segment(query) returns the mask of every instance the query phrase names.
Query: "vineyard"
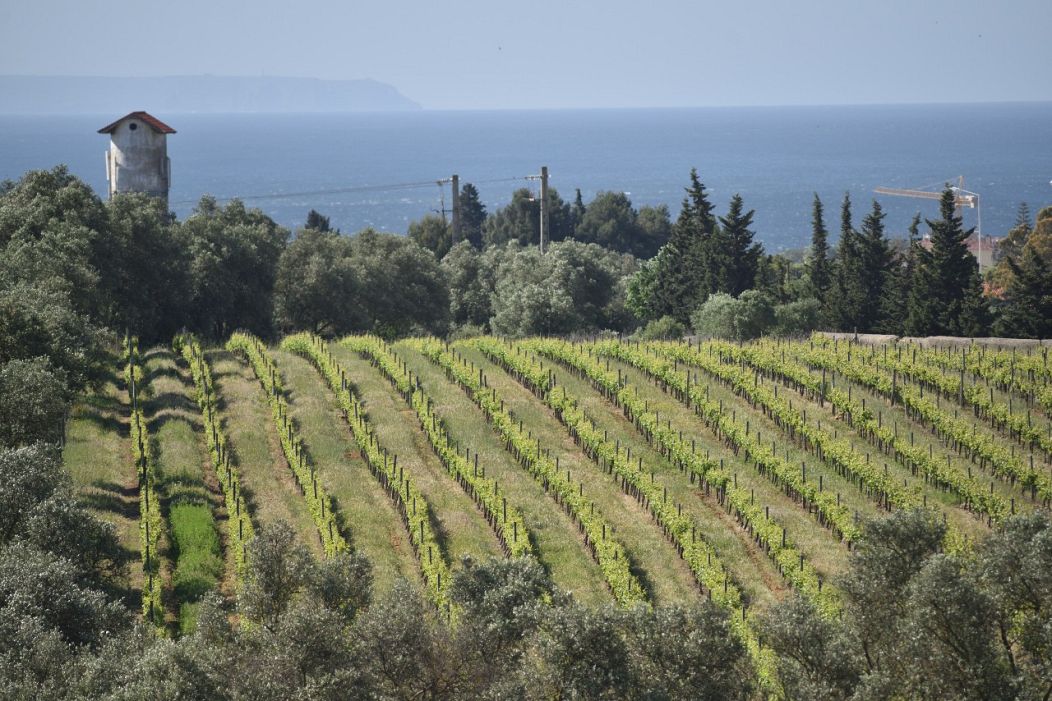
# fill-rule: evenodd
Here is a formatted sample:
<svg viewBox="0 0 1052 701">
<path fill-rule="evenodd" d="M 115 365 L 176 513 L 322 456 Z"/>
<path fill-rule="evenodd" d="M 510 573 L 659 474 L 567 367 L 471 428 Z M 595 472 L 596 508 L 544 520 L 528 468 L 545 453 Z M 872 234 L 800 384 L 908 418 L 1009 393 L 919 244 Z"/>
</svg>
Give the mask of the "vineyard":
<svg viewBox="0 0 1052 701">
<path fill-rule="evenodd" d="M 732 633 L 743 643 L 760 686 L 777 690 L 777 659 L 758 633 L 757 617 L 796 591 L 830 621 L 841 615 L 840 579 L 870 519 L 905 509 L 925 509 L 945 525 L 942 551 L 962 554 L 1014 514 L 1049 508 L 1052 500 L 1052 379 L 1047 352 L 962 346 L 937 349 L 905 344 L 867 345 L 823 337 L 750 343 L 478 338 L 452 342 L 426 338 L 388 342 L 369 335 L 330 340 L 299 333 L 272 345 L 239 332 L 221 346 L 205 347 L 190 335 L 176 338 L 171 348 L 141 349 L 128 339 L 112 386 L 86 402 L 118 401 L 126 410 L 105 426 L 74 416 L 64 460 L 86 502 L 103 518 L 119 525 L 122 543 L 137 558 L 126 576 L 144 618 L 163 635 L 177 636 L 193 628 L 197 602 L 211 589 L 232 600 L 243 586 L 254 533 L 281 520 L 318 561 L 355 551 L 369 560 L 379 592 L 407 580 L 454 627 L 460 613 L 449 588 L 466 559 L 534 557 L 558 587 L 583 605 L 652 606 L 708 600 L 727 613 Z M 103 479 L 135 494 L 117 509 L 92 496 Z M 106 461 L 93 473 L 94 453 L 119 446 L 125 471 Z"/>
</svg>

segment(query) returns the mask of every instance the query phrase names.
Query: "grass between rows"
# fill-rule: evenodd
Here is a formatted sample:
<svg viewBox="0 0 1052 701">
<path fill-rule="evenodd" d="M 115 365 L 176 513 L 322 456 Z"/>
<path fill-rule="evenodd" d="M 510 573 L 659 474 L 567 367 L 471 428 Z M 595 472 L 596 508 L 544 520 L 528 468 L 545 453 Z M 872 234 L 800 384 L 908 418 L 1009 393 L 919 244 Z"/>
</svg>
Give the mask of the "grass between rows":
<svg viewBox="0 0 1052 701">
<path fill-rule="evenodd" d="M 369 471 L 354 443 L 348 428 L 327 386 L 307 360 L 286 351 L 271 349 L 270 354 L 279 367 L 287 394 L 290 414 L 317 469 L 321 482 L 334 501 L 341 529 L 353 547 L 362 553 L 372 563 L 375 588 L 378 594 L 389 591 L 398 579 L 406 579 L 419 588 L 423 588 L 418 564 L 399 515 L 391 501 Z"/>
<path fill-rule="evenodd" d="M 574 481 L 583 483 L 585 492 L 591 496 L 631 556 L 634 572 L 647 590 L 652 602 L 656 604 L 697 600 L 700 592 L 688 567 L 678 555 L 674 547 L 666 540 L 648 512 L 633 498 L 622 492 L 612 477 L 605 474 L 578 448 L 567 431 L 545 404 L 480 352 L 467 346 L 458 346 L 458 350 L 477 366 L 482 368 L 488 383 L 507 402 L 514 416 L 522 420 L 526 429 L 556 456 L 563 471 L 570 470 Z"/>
<path fill-rule="evenodd" d="M 170 610 L 180 631 L 190 632 L 196 624 L 197 604 L 203 594 L 212 589 L 221 588 L 230 581 L 232 563 L 225 563 L 216 517 L 221 515 L 221 504 L 215 486 L 207 484 L 208 472 L 198 407 L 192 398 L 193 386 L 185 370 L 180 367 L 173 353 L 168 350 L 155 349 L 146 354 L 144 363 L 149 394 L 144 406 L 150 437 L 155 441 L 159 487 L 169 527 L 167 556 L 171 562 L 169 586 Z"/>
<path fill-rule="evenodd" d="M 521 509 L 541 563 L 550 574 L 555 585 L 562 590 L 572 592 L 578 601 L 590 605 L 609 602 L 612 597 L 597 565 L 585 549 L 583 539 L 577 528 L 566 513 L 545 494 L 541 486 L 523 470 L 504 448 L 482 412 L 461 389 L 446 379 L 442 370 L 433 365 L 419 353 L 404 344 L 395 344 L 394 349 L 406 362 L 427 393 L 435 402 L 435 410 L 444 422 L 452 438 L 478 453 L 481 466 L 485 467 L 486 475 L 499 479 L 502 492 Z"/>
<path fill-rule="evenodd" d="M 463 556 L 482 558 L 502 555 L 499 541 L 471 499 L 447 472 L 432 450 L 413 410 L 406 405 L 379 371 L 356 353 L 338 344 L 331 344 L 330 349 L 347 373 L 366 409 L 368 421 L 374 426 L 379 441 L 398 457 L 398 464 L 411 474 L 413 482 L 431 506 L 440 545 L 449 563 L 455 568 Z"/>
<path fill-rule="evenodd" d="M 63 454 L 63 462 L 71 477 L 79 499 L 100 519 L 113 525 L 125 558 L 129 564 L 126 580 L 121 583 L 128 608 L 139 610 L 143 577 L 140 554 L 141 542 L 140 536 L 137 474 L 132 457 L 128 423 L 129 408 L 121 399 L 123 392 L 115 375 L 98 392 L 85 397 L 74 406 L 67 428 Z"/>
<path fill-rule="evenodd" d="M 254 522 L 263 525 L 284 521 L 292 527 L 300 540 L 319 558 L 323 553 L 320 538 L 303 497 L 281 451 L 279 440 L 263 391 L 250 366 L 226 351 L 217 350 L 207 353 L 219 399 L 224 428 L 229 438 L 229 445 L 239 470 L 242 489 Z"/>
</svg>

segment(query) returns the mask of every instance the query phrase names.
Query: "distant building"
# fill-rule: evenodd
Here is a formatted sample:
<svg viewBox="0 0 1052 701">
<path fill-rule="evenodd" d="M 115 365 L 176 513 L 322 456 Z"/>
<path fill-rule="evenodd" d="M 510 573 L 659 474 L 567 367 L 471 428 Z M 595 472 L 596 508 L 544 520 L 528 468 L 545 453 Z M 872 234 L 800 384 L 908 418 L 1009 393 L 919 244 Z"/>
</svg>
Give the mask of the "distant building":
<svg viewBox="0 0 1052 701">
<path fill-rule="evenodd" d="M 1003 239 L 985 235 L 982 237 L 981 244 L 978 236 L 973 233 L 965 242 L 966 246 L 971 254 L 976 257 L 982 271 L 988 271 L 994 264 L 994 252 L 996 248 Z M 921 246 L 930 251 L 932 244 L 930 237 L 926 234 L 921 241 Z"/>
<path fill-rule="evenodd" d="M 111 138 L 110 148 L 106 155 L 106 168 L 110 199 L 115 193 L 140 192 L 163 198 L 167 204 L 170 185 L 170 161 L 167 155 L 166 135 L 177 133 L 173 129 L 145 111 L 135 111 L 100 129 L 98 133 L 109 134 Z"/>
</svg>

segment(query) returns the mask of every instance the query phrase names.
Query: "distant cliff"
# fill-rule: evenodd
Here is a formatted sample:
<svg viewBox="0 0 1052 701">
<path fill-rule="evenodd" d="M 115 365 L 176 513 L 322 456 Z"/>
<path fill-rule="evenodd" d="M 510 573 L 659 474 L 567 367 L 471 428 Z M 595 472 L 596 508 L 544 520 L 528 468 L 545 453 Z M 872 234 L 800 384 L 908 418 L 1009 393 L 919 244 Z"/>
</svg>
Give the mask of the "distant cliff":
<svg viewBox="0 0 1052 701">
<path fill-rule="evenodd" d="M 57 76 L 0 76 L 0 113 L 15 114 L 98 113 L 123 113 L 133 109 L 147 109 L 154 112 L 171 113 L 190 112 L 213 113 L 262 112 L 340 112 L 418 110 L 420 105 L 406 97 L 391 85 L 371 80 L 325 80 L 306 78 L 217 76 L 199 75 L 138 78 Z"/>
</svg>

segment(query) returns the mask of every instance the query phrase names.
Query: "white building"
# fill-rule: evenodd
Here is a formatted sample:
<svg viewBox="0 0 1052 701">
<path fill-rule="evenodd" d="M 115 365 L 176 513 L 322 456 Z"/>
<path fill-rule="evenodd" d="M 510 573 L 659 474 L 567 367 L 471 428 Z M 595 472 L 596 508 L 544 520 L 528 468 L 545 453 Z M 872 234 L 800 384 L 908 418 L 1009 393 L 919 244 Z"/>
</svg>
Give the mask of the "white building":
<svg viewBox="0 0 1052 701">
<path fill-rule="evenodd" d="M 170 161 L 167 155 L 166 135 L 176 133 L 174 129 L 144 111 L 135 111 L 100 129 L 98 133 L 109 134 L 111 138 L 110 148 L 106 155 L 106 168 L 110 199 L 118 192 L 140 192 L 163 198 L 167 202 L 170 185 Z"/>
</svg>

